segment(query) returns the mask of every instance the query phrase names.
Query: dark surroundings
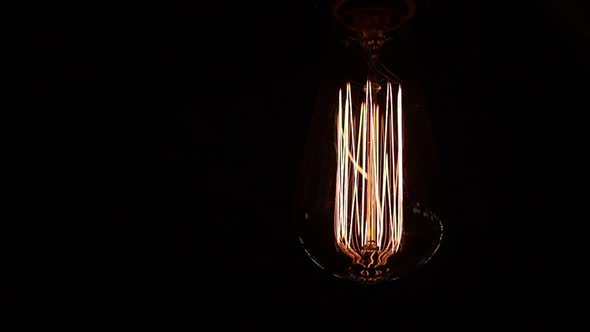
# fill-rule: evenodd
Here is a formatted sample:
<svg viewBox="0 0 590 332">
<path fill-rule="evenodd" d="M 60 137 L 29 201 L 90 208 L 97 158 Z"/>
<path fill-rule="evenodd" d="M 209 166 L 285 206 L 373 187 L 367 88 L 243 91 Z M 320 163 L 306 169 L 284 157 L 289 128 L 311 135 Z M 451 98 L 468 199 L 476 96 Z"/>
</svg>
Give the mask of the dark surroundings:
<svg viewBox="0 0 590 332">
<path fill-rule="evenodd" d="M 96 253 L 93 290 L 114 306 L 169 308 L 190 313 L 201 303 L 208 310 L 247 316 L 254 322 L 269 316 L 324 317 L 372 314 L 390 318 L 398 311 L 426 317 L 438 311 L 454 315 L 522 314 L 519 307 L 544 308 L 543 301 L 563 285 L 548 278 L 557 267 L 548 268 L 547 261 L 556 261 L 552 249 L 540 255 L 538 248 L 545 246 L 553 212 L 538 209 L 552 200 L 545 193 L 558 183 L 547 180 L 547 173 L 573 145 L 550 141 L 560 124 L 574 122 L 586 108 L 584 80 L 588 73 L 589 40 L 588 13 L 572 1 L 538 1 L 533 5 L 484 1 L 419 1 L 418 12 L 400 38 L 411 47 L 425 93 L 424 103 L 431 120 L 447 186 L 444 214 L 448 229 L 441 251 L 422 272 L 390 284 L 368 287 L 334 279 L 314 266 L 299 246 L 290 221 L 295 182 L 327 47 L 333 44 L 333 22 L 325 1 L 242 2 L 215 7 L 198 1 L 132 8 L 79 8 L 79 16 L 54 21 L 40 33 L 41 44 L 48 56 L 37 87 L 54 102 L 60 103 L 66 89 L 74 97 L 63 103 L 90 114 L 87 124 L 101 124 L 90 161 L 98 170 L 89 182 L 96 185 L 101 223 L 96 232 L 106 233 Z M 417 323 L 404 315 L 403 322 Z"/>
</svg>

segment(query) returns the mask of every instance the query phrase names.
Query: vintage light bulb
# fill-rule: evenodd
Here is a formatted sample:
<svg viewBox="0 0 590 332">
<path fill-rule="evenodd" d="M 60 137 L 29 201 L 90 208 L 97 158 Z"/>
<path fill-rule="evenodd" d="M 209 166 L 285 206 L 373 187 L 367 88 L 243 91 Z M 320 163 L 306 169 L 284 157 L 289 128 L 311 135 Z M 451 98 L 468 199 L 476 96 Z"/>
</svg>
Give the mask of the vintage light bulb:
<svg viewBox="0 0 590 332">
<path fill-rule="evenodd" d="M 340 49 L 334 50 L 335 54 L 330 54 L 325 76 L 329 76 L 321 86 L 316 109 L 309 131 L 304 159 L 299 182 L 296 217 L 299 240 L 314 263 L 338 277 L 367 283 L 394 280 L 427 263 L 438 249 L 443 235 L 442 220 L 424 205 L 431 202 L 436 166 L 432 152 L 432 137 L 423 111 L 405 103 L 406 88 L 404 83 L 379 61 L 379 51 L 384 42 L 385 34 L 380 30 L 362 30 L 359 40 L 365 56 L 363 61 L 354 60 L 354 56 Z M 410 83 L 409 89 L 418 85 Z"/>
</svg>

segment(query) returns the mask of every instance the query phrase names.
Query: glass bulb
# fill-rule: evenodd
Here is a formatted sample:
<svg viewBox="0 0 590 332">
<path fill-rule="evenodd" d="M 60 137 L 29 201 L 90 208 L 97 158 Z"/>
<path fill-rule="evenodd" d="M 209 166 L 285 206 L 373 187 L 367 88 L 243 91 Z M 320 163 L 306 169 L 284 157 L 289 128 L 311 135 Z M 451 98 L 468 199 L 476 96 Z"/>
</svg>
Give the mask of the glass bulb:
<svg viewBox="0 0 590 332">
<path fill-rule="evenodd" d="M 442 220 L 424 204 L 432 201 L 433 171 L 437 168 L 433 152 L 433 143 L 424 112 L 417 109 L 416 103 L 406 103 L 406 86 L 384 66 L 373 61 L 366 67 L 364 83 L 354 82 L 360 71 L 338 70 L 338 66 L 350 67 L 351 62 L 330 58 L 333 76 L 321 85 L 316 110 L 309 128 L 304 161 L 301 171 L 295 212 L 299 239 L 305 250 L 314 263 L 338 277 L 366 283 L 375 283 L 399 278 L 427 263 L 439 248 L 443 233 Z"/>
</svg>

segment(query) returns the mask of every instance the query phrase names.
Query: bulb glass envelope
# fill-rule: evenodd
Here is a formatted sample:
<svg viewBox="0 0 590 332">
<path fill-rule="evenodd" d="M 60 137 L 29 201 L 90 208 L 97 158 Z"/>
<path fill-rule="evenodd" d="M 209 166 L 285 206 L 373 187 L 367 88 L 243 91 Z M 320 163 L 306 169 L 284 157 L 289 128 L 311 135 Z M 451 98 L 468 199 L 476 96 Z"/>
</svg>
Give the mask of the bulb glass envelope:
<svg viewBox="0 0 590 332">
<path fill-rule="evenodd" d="M 299 175 L 295 217 L 299 240 L 314 263 L 337 277 L 368 283 L 394 280 L 416 270 L 428 262 L 438 250 L 443 236 L 442 220 L 430 209 L 440 192 L 437 188 L 438 165 L 428 115 L 417 101 L 420 99 L 419 86 L 411 81 L 406 87 L 384 67 L 375 76 L 377 82 L 346 80 L 363 77 L 362 71 L 349 70 L 346 60 L 342 62 L 332 61 L 320 86 L 315 111 L 309 127 L 304 158 Z"/>
</svg>

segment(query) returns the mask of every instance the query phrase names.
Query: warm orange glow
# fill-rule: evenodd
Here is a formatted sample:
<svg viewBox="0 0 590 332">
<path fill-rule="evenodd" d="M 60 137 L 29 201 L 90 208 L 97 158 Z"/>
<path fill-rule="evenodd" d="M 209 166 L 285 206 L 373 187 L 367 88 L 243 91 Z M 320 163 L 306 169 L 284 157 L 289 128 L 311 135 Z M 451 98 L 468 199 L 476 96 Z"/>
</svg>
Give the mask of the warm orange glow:
<svg viewBox="0 0 590 332">
<path fill-rule="evenodd" d="M 403 159 L 401 85 L 397 94 L 397 106 L 394 110 L 393 96 L 391 83 L 387 83 L 385 112 L 380 112 L 379 107 L 372 99 L 371 84 L 368 80 L 366 87 L 365 101 L 361 105 L 359 115 L 354 115 L 351 97 L 351 85 L 347 84 L 343 105 L 342 89 L 339 93 L 339 106 L 337 118 L 337 163 L 334 230 L 338 248 L 356 263 L 368 268 L 386 264 L 387 260 L 399 250 L 402 241 L 403 223 Z"/>
</svg>

